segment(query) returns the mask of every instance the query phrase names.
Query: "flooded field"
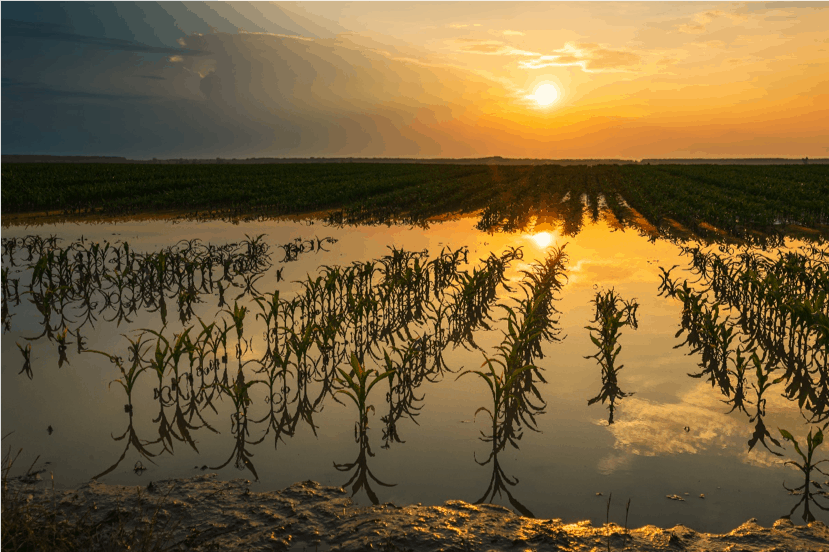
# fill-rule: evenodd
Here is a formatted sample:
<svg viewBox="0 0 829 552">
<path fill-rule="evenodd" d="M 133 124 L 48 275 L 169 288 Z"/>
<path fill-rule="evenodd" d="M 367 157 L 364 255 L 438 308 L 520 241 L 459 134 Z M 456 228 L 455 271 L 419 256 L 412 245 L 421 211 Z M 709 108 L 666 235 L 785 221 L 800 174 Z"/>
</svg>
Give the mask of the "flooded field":
<svg viewBox="0 0 829 552">
<path fill-rule="evenodd" d="M 130 221 L 3 228 L 2 428 L 4 450 L 24 448 L 12 475 L 53 479 L 58 487 L 74 487 L 90 480 L 127 486 L 216 472 L 221 480 L 247 477 L 254 492 L 275 491 L 305 479 L 344 488 L 357 504 L 437 505 L 449 500 L 500 504 L 523 516 L 626 525 L 684 525 L 698 531 L 724 532 L 754 517 L 766 527 L 782 516 L 826 521 L 822 473 L 812 466 L 825 456 L 819 431 L 827 417 L 827 249 L 824 243 L 784 240 L 772 248 L 699 244 L 651 237 L 603 215 L 573 229 L 536 216 L 509 230 L 484 226 L 479 216 L 418 225 L 334 225 L 331 220 Z"/>
</svg>

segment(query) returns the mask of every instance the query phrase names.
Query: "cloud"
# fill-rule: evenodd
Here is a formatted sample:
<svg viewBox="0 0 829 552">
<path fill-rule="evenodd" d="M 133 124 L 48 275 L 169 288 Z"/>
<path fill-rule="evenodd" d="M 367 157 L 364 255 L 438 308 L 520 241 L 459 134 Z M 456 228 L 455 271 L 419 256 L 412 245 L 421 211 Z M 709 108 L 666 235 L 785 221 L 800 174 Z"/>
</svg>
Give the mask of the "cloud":
<svg viewBox="0 0 829 552">
<path fill-rule="evenodd" d="M 2 94 L 3 100 L 18 101 L 47 101 L 51 102 L 60 101 L 86 100 L 95 102 L 104 101 L 124 102 L 129 101 L 145 101 L 153 98 L 150 96 L 138 94 L 97 92 L 63 88 L 35 82 L 18 81 L 4 76 L 2 82 Z M 159 77 L 145 76 L 144 78 L 154 79 Z"/>
<path fill-rule="evenodd" d="M 506 36 L 525 36 L 525 33 L 520 31 L 510 30 L 506 30 L 502 31 L 502 34 Z"/>
<path fill-rule="evenodd" d="M 726 13 L 720 10 L 709 10 L 709 11 L 698 13 L 693 16 L 693 22 L 688 24 L 680 24 L 675 27 L 679 32 L 687 34 L 699 34 L 704 33 L 708 24 L 715 19 L 727 15 Z"/>
<path fill-rule="evenodd" d="M 149 62 L 138 52 L 91 52 L 79 57 L 68 48 L 57 48 L 57 58 L 38 55 L 3 68 L 22 82 L 3 81 L 3 132 L 18 138 L 4 145 L 4 153 L 46 149 L 63 154 L 85 154 L 187 157 L 305 156 L 310 155 L 355 156 L 409 156 L 474 155 L 474 147 L 451 131 L 451 123 L 471 110 L 465 99 L 471 96 L 489 103 L 499 90 L 489 79 L 460 68 L 416 63 L 383 52 L 380 48 L 368 49 L 340 34 L 336 39 L 305 39 L 265 33 L 214 33 L 184 37 L 191 50 L 211 53 L 199 56 L 183 56 L 175 64 L 168 61 L 174 54 Z M 45 69 L 57 65 L 74 80 L 69 83 Z M 52 79 L 53 88 L 40 81 Z"/>
<path fill-rule="evenodd" d="M 529 69 L 540 69 L 548 67 L 579 66 L 585 71 L 589 72 L 608 71 L 618 71 L 629 70 L 641 61 L 641 55 L 627 50 L 608 48 L 595 43 L 567 43 L 564 47 L 547 55 L 538 55 L 536 59 L 519 62 L 522 67 Z"/>
<path fill-rule="evenodd" d="M 746 419 L 723 414 L 724 407 L 721 399 L 705 383 L 700 383 L 683 395 L 678 403 L 662 404 L 633 397 L 625 399 L 620 406 L 620 413 L 615 423 L 610 425 L 603 419 L 595 423 L 606 427 L 615 439 L 614 447 L 615 451 L 600 461 L 599 468 L 602 473 L 608 474 L 627 464 L 632 456 L 661 456 L 683 454 L 708 454 L 718 451 L 726 451 L 736 456 L 742 462 L 763 467 L 781 466 L 781 460 L 759 446 L 748 452 L 746 443 L 754 428 Z M 767 411 L 768 416 L 795 416 L 796 407 L 783 398 L 771 398 Z"/>
<path fill-rule="evenodd" d="M 777 8 L 784 9 L 793 9 L 797 8 L 806 9 L 813 9 L 818 10 L 829 9 L 829 4 L 822 2 L 802 2 L 794 1 L 790 2 L 768 2 L 758 5 L 768 9 L 773 9 Z"/>
<path fill-rule="evenodd" d="M 462 38 L 455 41 L 460 44 L 459 49 L 464 52 L 491 55 L 526 56 L 530 57 L 534 56 L 538 56 L 541 54 L 515 48 L 501 41 L 495 40 L 482 40 L 476 39 Z"/>
<path fill-rule="evenodd" d="M 207 54 L 208 52 L 193 49 L 152 46 L 138 42 L 128 40 L 81 35 L 70 31 L 68 27 L 61 25 L 42 23 L 32 23 L 6 19 L 2 19 L 2 33 L 4 42 L 11 37 L 21 39 L 68 42 L 87 45 L 103 50 L 186 56 L 197 56 Z"/>
<path fill-rule="evenodd" d="M 718 19 L 727 18 L 734 22 L 743 20 L 745 16 L 730 13 L 720 10 L 710 10 L 698 13 L 694 15 L 691 22 L 677 25 L 674 28 L 679 32 L 685 34 L 701 34 L 706 32 L 709 24 Z"/>
<path fill-rule="evenodd" d="M 708 40 L 710 41 L 698 42 L 694 42 L 690 45 L 700 48 L 704 47 L 705 48 L 722 48 L 727 45 L 724 41 L 720 40 Z"/>
</svg>

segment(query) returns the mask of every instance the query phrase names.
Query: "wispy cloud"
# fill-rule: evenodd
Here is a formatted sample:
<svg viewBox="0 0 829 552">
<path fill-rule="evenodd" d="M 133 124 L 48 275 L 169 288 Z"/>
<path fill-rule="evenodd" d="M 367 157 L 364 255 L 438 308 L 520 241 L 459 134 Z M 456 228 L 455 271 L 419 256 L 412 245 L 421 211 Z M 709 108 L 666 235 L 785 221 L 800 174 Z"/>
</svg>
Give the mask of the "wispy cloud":
<svg viewBox="0 0 829 552">
<path fill-rule="evenodd" d="M 500 40 L 488 40 L 469 38 L 460 38 L 455 40 L 460 51 L 464 52 L 487 55 L 514 56 L 530 58 L 519 62 L 520 66 L 527 69 L 540 69 L 550 67 L 578 66 L 587 72 L 612 71 L 626 71 L 637 65 L 641 60 L 641 55 L 628 50 L 610 48 L 596 43 L 566 43 L 562 48 L 547 54 L 520 49 Z"/>
<path fill-rule="evenodd" d="M 803 9 L 807 9 L 822 10 L 829 9 L 829 4 L 819 2 L 805 1 L 807 2 L 791 1 L 787 1 L 783 2 L 768 2 L 759 5 L 767 9 L 781 8 L 782 9 L 794 9 L 798 8 Z"/>
<path fill-rule="evenodd" d="M 49 40 L 82 44 L 91 46 L 104 50 L 185 56 L 203 55 L 209 53 L 200 50 L 159 46 L 153 46 L 134 41 L 119 39 L 81 35 L 73 32 L 66 27 L 61 25 L 40 23 L 32 23 L 6 19 L 2 19 L 2 33 L 4 41 L 9 38 L 43 40 Z"/>
<path fill-rule="evenodd" d="M 698 13 L 694 15 L 691 22 L 680 24 L 675 26 L 676 30 L 685 34 L 702 34 L 706 31 L 710 23 L 718 19 L 728 18 L 733 22 L 743 20 L 744 16 L 730 13 L 720 10 L 710 10 Z"/>
<path fill-rule="evenodd" d="M 464 52 L 491 55 L 528 56 L 538 56 L 541 54 L 516 48 L 504 42 L 496 40 L 486 40 L 467 38 L 461 38 L 456 41 L 459 45 L 459 49 Z"/>
<path fill-rule="evenodd" d="M 629 70 L 641 61 L 641 55 L 627 50 L 609 48 L 596 43 L 567 43 L 563 48 L 556 50 L 551 54 L 539 55 L 534 59 L 519 62 L 522 67 L 530 69 L 540 69 L 548 67 L 579 66 L 585 71 L 589 72 L 606 71 L 622 71 Z"/>
<path fill-rule="evenodd" d="M 506 36 L 525 36 L 525 33 L 520 31 L 510 30 L 505 30 L 500 33 Z"/>
<path fill-rule="evenodd" d="M 117 102 L 134 101 L 146 101 L 154 98 L 146 95 L 122 93 L 111 93 L 62 88 L 42 83 L 20 81 L 3 76 L 2 81 L 2 95 L 4 100 L 8 99 L 14 101 L 18 100 L 31 101 L 37 99 L 52 101 L 113 101 Z"/>
</svg>

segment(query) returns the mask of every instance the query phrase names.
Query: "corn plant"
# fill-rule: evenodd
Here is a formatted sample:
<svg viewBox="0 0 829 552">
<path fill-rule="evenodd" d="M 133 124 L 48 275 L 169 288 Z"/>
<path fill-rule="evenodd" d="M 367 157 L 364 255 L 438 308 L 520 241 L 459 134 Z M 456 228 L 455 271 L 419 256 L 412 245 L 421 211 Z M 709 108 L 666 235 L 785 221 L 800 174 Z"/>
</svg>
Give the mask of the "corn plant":
<svg viewBox="0 0 829 552">
<path fill-rule="evenodd" d="M 591 340 L 598 350 L 595 354 L 584 358 L 589 359 L 595 359 L 602 368 L 602 389 L 598 395 L 588 400 L 588 406 L 600 401 L 603 403 L 608 402 L 609 415 L 608 423 L 612 424 L 614 420 L 614 413 L 616 402 L 632 394 L 621 390 L 618 383 L 618 374 L 624 366 L 615 364 L 621 349 L 618 341 L 621 334 L 620 329 L 626 326 L 637 329 L 636 312 L 639 306 L 635 299 L 626 301 L 612 289 L 605 292 L 598 291 L 594 298 L 595 314 L 592 321 L 595 326 L 585 326 L 590 332 Z"/>
<path fill-rule="evenodd" d="M 802 472 L 805 479 L 803 485 L 792 489 L 783 484 L 784 488 L 792 494 L 801 496 L 800 500 L 794 506 L 787 517 L 791 516 L 800 505 L 804 504 L 803 520 L 807 522 L 816 521 L 809 504 L 813 504 L 822 510 L 829 511 L 829 507 L 818 502 L 817 497 L 827 498 L 829 495 L 820 484 L 812 480 L 812 470 L 816 471 L 824 475 L 829 475 L 816 466 L 828 461 L 824 460 L 814 461 L 814 452 L 823 441 L 823 433 L 820 428 L 813 436 L 811 428 L 806 439 L 806 453 L 802 450 L 798 442 L 791 433 L 783 429 L 779 429 L 783 438 L 792 443 L 803 463 L 792 460 L 786 461 L 785 464 L 794 466 Z"/>
<path fill-rule="evenodd" d="M 358 425 L 362 427 L 368 427 L 368 411 L 375 411 L 374 406 L 367 403 L 369 393 L 380 381 L 391 376 L 395 372 L 391 369 L 379 374 L 376 369 L 365 369 L 353 352 L 350 361 L 351 371 L 347 372 L 340 368 L 336 368 L 342 377 L 336 379 L 337 383 L 344 387 L 335 391 L 334 398 L 342 404 L 335 395 L 343 394 L 349 397 L 357 406 L 360 417 Z"/>
</svg>

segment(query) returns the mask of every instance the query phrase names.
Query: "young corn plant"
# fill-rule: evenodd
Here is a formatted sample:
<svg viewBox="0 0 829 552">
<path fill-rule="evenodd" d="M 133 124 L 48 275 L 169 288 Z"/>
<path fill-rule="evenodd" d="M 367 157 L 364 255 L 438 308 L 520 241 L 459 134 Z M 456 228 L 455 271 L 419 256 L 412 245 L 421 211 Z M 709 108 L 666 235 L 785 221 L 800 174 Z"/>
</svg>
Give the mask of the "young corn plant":
<svg viewBox="0 0 829 552">
<path fill-rule="evenodd" d="M 352 353 L 350 362 L 352 369 L 348 373 L 340 368 L 336 368 L 343 378 L 336 378 L 337 383 L 344 387 L 334 392 L 334 399 L 341 403 L 335 395 L 344 394 L 350 398 L 356 405 L 360 414 L 359 427 L 364 428 L 368 426 L 368 411 L 375 411 L 374 406 L 367 404 L 368 395 L 376 384 L 395 373 L 393 369 L 380 373 L 374 369 L 365 369 L 359 361 L 356 355 Z"/>
<path fill-rule="evenodd" d="M 237 358 L 241 358 L 244 328 L 244 321 L 247 311 L 247 307 L 243 306 L 239 308 L 238 303 L 234 302 L 233 310 L 228 310 L 224 311 L 231 315 L 237 336 Z"/>
<path fill-rule="evenodd" d="M 625 326 L 637 328 L 636 312 L 639 306 L 635 299 L 626 301 L 612 289 L 605 292 L 598 291 L 593 301 L 596 308 L 596 313 L 593 320 L 594 326 L 585 326 L 591 332 L 590 337 L 594 345 L 598 348 L 598 353 L 584 358 L 597 360 L 602 369 L 602 389 L 598 395 L 588 400 L 588 406 L 600 401 L 604 403 L 609 400 L 609 424 L 614 423 L 614 412 L 616 402 L 631 394 L 622 391 L 618 384 L 618 373 L 624 366 L 616 364 L 616 360 L 621 350 L 618 340 L 621 334 L 620 329 Z"/>
<path fill-rule="evenodd" d="M 67 342 L 66 338 L 68 331 L 68 329 L 64 327 L 63 331 L 54 335 L 58 344 L 58 350 L 59 356 L 58 363 L 58 367 L 62 368 L 63 364 L 65 363 L 69 364 L 66 351 L 67 351 L 67 346 L 72 343 Z"/>
<path fill-rule="evenodd" d="M 813 460 L 814 452 L 823 441 L 823 433 L 820 428 L 813 436 L 811 428 L 806 439 L 806 454 L 802 451 L 799 444 L 792 434 L 786 430 L 779 429 L 783 438 L 793 444 L 796 451 L 802 460 L 802 464 L 792 460 L 784 462 L 798 468 L 803 474 L 805 479 L 804 484 L 793 489 L 783 485 L 790 494 L 802 496 L 786 517 L 790 517 L 800 505 L 804 504 L 803 520 L 807 522 L 816 521 L 810 507 L 811 502 L 823 511 L 829 511 L 829 506 L 825 506 L 817 501 L 817 497 L 827 498 L 829 495 L 820 484 L 812 480 L 812 471 L 814 470 L 824 475 L 829 475 L 816 466 L 829 460 L 824 459 L 816 462 Z"/>
<path fill-rule="evenodd" d="M 523 373 L 535 367 L 531 365 L 516 367 L 510 370 L 506 362 L 500 359 L 486 358 L 481 367 L 486 367 L 488 371 L 478 370 L 468 370 L 461 373 L 456 379 L 468 374 L 475 374 L 482 378 L 489 388 L 492 400 L 492 409 L 481 407 L 475 412 L 475 416 L 481 412 L 486 412 L 490 417 L 492 425 L 492 432 L 490 436 L 481 431 L 482 441 L 496 443 L 493 454 L 503 449 L 507 441 L 505 433 L 511 430 L 502 423 L 506 416 L 506 406 L 510 400 L 516 400 L 515 390 L 517 381 Z M 496 365 L 500 366 L 501 370 L 496 369 Z"/>
</svg>

